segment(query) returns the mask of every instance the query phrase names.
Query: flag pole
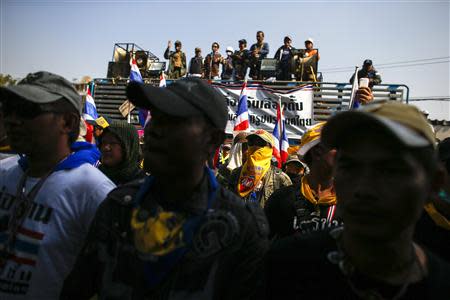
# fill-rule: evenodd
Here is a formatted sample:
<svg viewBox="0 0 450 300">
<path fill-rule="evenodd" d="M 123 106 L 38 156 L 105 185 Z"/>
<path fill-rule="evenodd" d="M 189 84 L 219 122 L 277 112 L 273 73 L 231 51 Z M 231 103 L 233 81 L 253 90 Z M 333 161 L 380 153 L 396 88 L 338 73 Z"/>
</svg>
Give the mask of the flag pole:
<svg viewBox="0 0 450 300">
<path fill-rule="evenodd" d="M 355 101 L 355 97 L 356 91 L 358 88 L 358 71 L 359 67 L 357 66 L 355 66 L 355 72 L 353 78 L 354 78 L 353 82 L 352 87 L 349 104 L 349 110 L 353 109 L 353 108 Z"/>
</svg>

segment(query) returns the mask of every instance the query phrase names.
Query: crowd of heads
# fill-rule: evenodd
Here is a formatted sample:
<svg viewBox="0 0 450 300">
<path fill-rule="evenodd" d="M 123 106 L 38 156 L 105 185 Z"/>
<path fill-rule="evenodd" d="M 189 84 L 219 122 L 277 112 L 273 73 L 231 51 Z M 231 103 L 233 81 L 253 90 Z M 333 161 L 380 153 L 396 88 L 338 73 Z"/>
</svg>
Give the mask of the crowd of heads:
<svg viewBox="0 0 450 300">
<path fill-rule="evenodd" d="M 420 295 L 449 296 L 448 285 L 441 284 L 429 291 L 430 282 L 442 282 L 450 272 L 449 257 L 447 239 L 436 246 L 435 234 L 448 238 L 450 209 L 449 138 L 438 144 L 429 123 L 416 107 L 395 101 L 369 103 L 360 109 L 341 112 L 307 129 L 298 145 L 290 148 L 290 154 L 281 169 L 273 164 L 274 136 L 263 129 L 238 133 L 226 141 L 227 108 L 223 97 L 204 80 L 193 78 L 179 79 L 165 88 L 133 82 L 126 87 L 127 98 L 136 106 L 151 111 L 151 118 L 144 130 L 144 145 L 140 150 L 138 134 L 134 126 L 123 121 L 101 118 L 92 129 L 100 154 L 93 143 L 76 141 L 80 135 L 81 100 L 75 89 L 62 77 L 44 71 L 29 75 L 15 86 L 3 87 L 0 91 L 1 108 L 10 150 L 23 156 L 8 158 L 9 164 L 0 165 L 2 199 L 20 202 L 17 185 L 25 186 L 28 177 L 43 178 L 37 188 L 47 193 L 44 197 L 61 200 L 61 209 L 53 207 L 53 216 L 48 223 L 64 230 L 43 232 L 59 246 L 48 245 L 44 254 L 66 252 L 67 261 L 52 265 L 40 256 L 36 267 L 62 273 L 56 287 L 47 289 L 48 295 L 65 299 L 88 299 L 93 295 L 149 295 L 156 298 L 168 292 L 179 297 L 193 295 L 215 298 L 237 299 L 251 297 L 277 299 L 281 291 L 286 295 L 344 299 L 348 296 L 368 299 L 364 294 L 407 299 L 418 290 Z M 0 241 L 0 267 L 11 265 L 15 251 L 17 230 L 15 224 L 45 231 L 45 227 L 34 228 L 35 224 L 18 217 L 18 206 L 7 207 L 2 203 L 0 217 L 11 218 L 3 232 L 13 238 Z M 75 190 L 57 196 L 44 188 L 56 175 L 70 178 L 63 188 Z M 72 206 L 76 208 L 75 218 L 63 222 Z M 50 281 L 36 272 L 37 281 L 45 287 Z M 80 167 L 86 168 L 75 178 L 69 177 Z M 321 279 L 323 275 L 334 289 L 327 289 Z M 0 290 L 0 294 L 7 300 L 11 292 Z M 82 233 L 72 234 L 75 228 L 83 228 Z M 258 41 L 262 41 L 264 33 L 257 32 Z M 31 297 L 41 294 L 30 288 Z M 429 218 L 431 222 L 421 224 L 422 218 Z M 68 240 L 74 249 L 64 248 Z M 420 229 L 428 233 L 422 238 L 419 234 Z M 82 202 L 86 194 L 91 202 Z"/>
</svg>

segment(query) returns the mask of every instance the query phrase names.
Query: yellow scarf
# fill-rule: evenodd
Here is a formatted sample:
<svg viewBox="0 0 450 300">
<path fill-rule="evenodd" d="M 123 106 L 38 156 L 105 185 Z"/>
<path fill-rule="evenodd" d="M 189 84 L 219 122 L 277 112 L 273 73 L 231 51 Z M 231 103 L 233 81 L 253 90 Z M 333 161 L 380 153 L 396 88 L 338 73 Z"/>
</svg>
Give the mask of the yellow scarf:
<svg viewBox="0 0 450 300">
<path fill-rule="evenodd" d="M 439 213 L 435 207 L 432 203 L 429 203 L 425 205 L 424 208 L 428 214 L 437 226 L 441 227 L 447 230 L 450 230 L 450 222 L 446 217 Z"/>
<path fill-rule="evenodd" d="M 150 253 L 159 256 L 167 254 L 171 252 L 175 249 L 183 246 L 183 233 L 182 229 L 185 220 L 185 216 L 181 214 L 168 211 L 164 211 L 160 208 L 154 217 L 150 217 L 143 222 L 139 221 L 137 217 L 140 208 L 136 208 L 132 210 L 131 226 L 134 232 L 134 243 L 138 251 L 142 253 Z"/>
<path fill-rule="evenodd" d="M 0 146 L 0 152 L 8 152 L 12 150 L 10 146 L 8 145 L 4 146 Z"/>
<path fill-rule="evenodd" d="M 336 203 L 336 196 L 333 185 L 327 189 L 321 190 L 320 184 L 319 187 L 319 191 L 318 193 L 311 189 L 311 188 L 307 180 L 308 176 L 303 176 L 301 182 L 301 192 L 304 197 L 314 205 L 335 205 Z"/>
<path fill-rule="evenodd" d="M 258 186 L 259 183 L 270 168 L 273 149 L 269 147 L 263 147 L 261 148 L 253 146 L 248 148 L 248 157 L 245 163 L 242 168 L 238 182 L 238 186 L 237 187 L 238 193 L 241 197 L 245 197 L 252 192 L 254 188 Z"/>
</svg>

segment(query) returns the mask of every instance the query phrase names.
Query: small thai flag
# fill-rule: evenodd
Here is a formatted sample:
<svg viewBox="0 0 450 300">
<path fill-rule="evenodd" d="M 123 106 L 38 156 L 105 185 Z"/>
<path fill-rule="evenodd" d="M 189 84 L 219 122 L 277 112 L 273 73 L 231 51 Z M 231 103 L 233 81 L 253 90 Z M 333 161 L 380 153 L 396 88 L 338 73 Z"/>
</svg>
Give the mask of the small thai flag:
<svg viewBox="0 0 450 300">
<path fill-rule="evenodd" d="M 286 134 L 286 122 L 282 113 L 281 114 L 282 123 L 281 121 L 282 126 L 281 135 L 280 147 L 280 151 L 281 163 L 283 164 L 287 161 L 288 155 L 289 141 Z"/>
<path fill-rule="evenodd" d="M 247 81 L 244 81 L 244 82 L 239 99 L 236 115 L 235 123 L 233 131 L 245 131 L 249 129 L 249 119 L 247 103 Z"/>
<path fill-rule="evenodd" d="M 131 82 L 138 82 L 143 83 L 143 80 L 139 69 L 134 58 L 132 58 L 130 62 L 131 69 L 130 72 L 130 76 L 129 78 Z"/>
<path fill-rule="evenodd" d="M 90 120 L 92 121 L 98 118 L 98 115 L 96 107 L 95 102 L 91 94 L 89 86 L 88 85 L 86 92 L 86 98 L 84 108 L 83 116 L 85 120 Z"/>
<path fill-rule="evenodd" d="M 273 156 L 277 159 L 278 163 L 278 167 L 281 168 L 283 163 L 287 162 L 288 154 L 289 142 L 286 133 L 286 129 L 284 117 L 282 110 L 281 100 L 277 105 L 277 118 L 273 133 L 274 142 L 273 149 Z"/>
<path fill-rule="evenodd" d="M 130 71 L 130 76 L 129 78 L 130 82 L 136 82 L 143 83 L 143 80 L 139 69 L 134 58 L 133 57 L 130 61 L 131 70 Z M 148 114 L 148 110 L 139 108 L 138 117 L 139 115 L 139 122 L 142 127 L 145 127 L 146 122 Z"/>
</svg>

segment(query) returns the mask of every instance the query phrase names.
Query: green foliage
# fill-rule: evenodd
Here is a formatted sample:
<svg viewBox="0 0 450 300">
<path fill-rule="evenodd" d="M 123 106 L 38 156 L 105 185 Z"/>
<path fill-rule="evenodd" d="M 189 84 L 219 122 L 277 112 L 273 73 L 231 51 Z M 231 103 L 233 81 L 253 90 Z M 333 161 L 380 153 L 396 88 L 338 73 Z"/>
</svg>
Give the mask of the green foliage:
<svg viewBox="0 0 450 300">
<path fill-rule="evenodd" d="M 13 85 L 17 82 L 17 79 L 14 79 L 11 75 L 7 74 L 0 74 L 0 86 Z"/>
</svg>

